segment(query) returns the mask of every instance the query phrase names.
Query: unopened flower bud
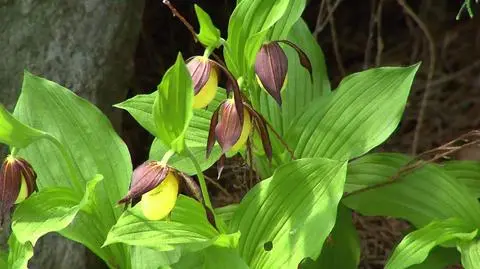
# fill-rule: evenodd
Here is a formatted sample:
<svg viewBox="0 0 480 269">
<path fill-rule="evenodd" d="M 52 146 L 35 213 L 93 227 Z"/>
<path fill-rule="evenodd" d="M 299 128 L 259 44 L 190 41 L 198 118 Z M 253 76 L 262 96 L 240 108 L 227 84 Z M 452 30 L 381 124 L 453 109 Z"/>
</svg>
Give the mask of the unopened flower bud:
<svg viewBox="0 0 480 269">
<path fill-rule="evenodd" d="M 312 66 L 307 56 L 298 46 L 287 40 L 279 40 L 264 44 L 262 46 L 257 54 L 255 64 L 255 71 L 258 83 L 264 89 L 274 98 L 279 105 L 282 105 L 281 92 L 286 85 L 288 68 L 288 59 L 285 53 L 278 43 L 281 42 L 295 49 L 299 57 L 301 65 L 305 67 L 309 72 L 312 78 Z"/>
<path fill-rule="evenodd" d="M 36 189 L 36 180 L 37 176 L 31 165 L 25 160 L 21 158 L 16 158 L 12 156 L 8 156 L 3 163 L 0 173 L 0 189 L 1 213 L 2 217 L 8 213 L 13 204 L 17 204 L 23 201 L 33 193 Z"/>
<path fill-rule="evenodd" d="M 189 71 L 192 78 L 194 89 L 194 94 L 193 108 L 204 108 L 215 98 L 218 86 L 218 71 L 214 63 L 206 57 L 202 56 L 195 56 L 192 60 L 188 62 L 187 67 Z"/>
<path fill-rule="evenodd" d="M 248 110 L 244 107 L 244 116 L 243 123 L 241 122 L 236 109 L 235 103 L 233 99 L 227 99 L 221 106 L 219 112 L 220 117 L 218 122 L 215 128 L 215 136 L 219 144 L 222 149 L 223 153 L 233 154 L 237 152 L 245 145 L 250 134 L 252 129 L 252 124 L 251 117 Z"/>
</svg>

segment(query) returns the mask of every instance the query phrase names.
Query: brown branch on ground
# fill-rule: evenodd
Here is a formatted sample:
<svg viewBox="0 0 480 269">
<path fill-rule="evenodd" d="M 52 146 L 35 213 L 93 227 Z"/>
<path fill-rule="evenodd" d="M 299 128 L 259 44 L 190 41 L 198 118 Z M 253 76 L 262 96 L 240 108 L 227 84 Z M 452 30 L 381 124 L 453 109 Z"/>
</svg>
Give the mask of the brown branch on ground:
<svg viewBox="0 0 480 269">
<path fill-rule="evenodd" d="M 402 177 L 428 164 L 434 163 L 441 159 L 449 158 L 449 156 L 456 152 L 469 147 L 480 144 L 480 130 L 473 130 L 454 139 L 436 148 L 421 153 L 401 168 L 388 180 L 378 184 L 375 184 L 359 190 L 351 192 L 345 195 L 343 198 L 354 195 L 395 183 L 402 179 Z"/>
<path fill-rule="evenodd" d="M 333 12 L 334 12 L 332 4 L 329 0 L 327 0 L 326 4 L 328 13 L 330 14 L 327 19 L 329 23 L 332 39 L 332 44 L 334 51 L 335 58 L 341 75 L 343 77 L 345 77 L 346 73 L 345 68 L 343 64 L 343 60 L 342 56 L 340 52 L 337 34 Z M 340 0 L 336 1 L 340 3 Z"/>
</svg>

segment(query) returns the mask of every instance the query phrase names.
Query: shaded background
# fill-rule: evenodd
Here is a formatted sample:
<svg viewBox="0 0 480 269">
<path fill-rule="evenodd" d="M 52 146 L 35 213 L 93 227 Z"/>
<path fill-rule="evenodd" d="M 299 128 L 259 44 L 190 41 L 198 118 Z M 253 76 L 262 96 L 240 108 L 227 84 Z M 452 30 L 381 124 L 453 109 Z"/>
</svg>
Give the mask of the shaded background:
<svg viewBox="0 0 480 269">
<path fill-rule="evenodd" d="M 112 105 L 128 97 L 154 91 L 164 72 L 174 61 L 179 50 L 186 57 L 203 53 L 202 46 L 194 43 L 188 31 L 159 0 L 97 1 L 0 0 L 0 51 L 5 59 L 0 65 L 0 101 L 12 109 L 21 86 L 21 75 L 24 68 L 64 85 L 98 105 L 111 119 L 130 149 L 135 166 L 147 158 L 152 137 L 126 113 L 111 109 Z M 322 0 L 310 1 L 303 16 L 324 51 L 329 75 L 334 89 L 345 75 L 376 66 L 409 65 L 419 61 L 423 62 L 414 84 L 403 119 L 397 131 L 378 151 L 393 151 L 406 153 L 419 152 L 435 147 L 463 133 L 480 127 L 480 15 L 470 20 L 465 13 L 459 21 L 455 20 L 462 1 L 440 0 Z M 393 247 L 409 227 L 407 223 L 387 218 L 355 216 L 355 221 L 362 240 L 362 268 L 383 268 L 383 263 Z M 52 236 L 51 241 L 39 241 L 32 268 L 102 268 L 82 246 Z M 234 159 L 228 163 L 221 179 L 210 186 L 216 205 L 239 201 L 250 186 L 245 179 L 247 169 L 241 160 Z M 173 4 L 194 26 L 198 26 L 192 3 L 197 3 L 208 12 L 225 37 L 228 18 L 234 8 L 235 0 L 213 1 L 172 0 Z M 480 155 L 476 147 L 461 153 L 456 157 L 478 159 Z M 69 247 L 56 247 L 59 240 Z"/>
</svg>

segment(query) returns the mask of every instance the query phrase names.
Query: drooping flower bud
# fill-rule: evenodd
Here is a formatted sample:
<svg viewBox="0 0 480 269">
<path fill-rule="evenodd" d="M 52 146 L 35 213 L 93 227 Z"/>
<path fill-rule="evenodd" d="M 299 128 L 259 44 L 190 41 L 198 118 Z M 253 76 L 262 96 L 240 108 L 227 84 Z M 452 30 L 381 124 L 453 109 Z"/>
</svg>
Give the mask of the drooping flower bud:
<svg viewBox="0 0 480 269">
<path fill-rule="evenodd" d="M 221 104 L 214 113 L 211 118 L 209 134 L 207 142 L 207 158 L 211 152 L 216 140 L 222 149 L 223 154 L 233 155 L 239 151 L 245 146 L 253 131 L 256 130 L 260 135 L 265 153 L 270 160 L 272 156 L 272 150 L 266 123 L 264 118 L 259 114 L 249 105 L 245 103 L 242 104 L 244 115 L 243 122 L 239 119 L 234 99 L 228 99 Z"/>
<path fill-rule="evenodd" d="M 118 204 L 125 203 L 130 204 L 134 199 L 142 197 L 139 204 L 145 217 L 150 220 L 160 220 L 168 216 L 175 206 L 179 192 L 180 187 L 182 183 L 186 183 L 185 185 L 196 198 L 201 197 L 199 189 L 195 182 L 190 178 L 163 164 L 157 161 L 147 161 L 135 169 L 132 175 L 132 179 L 130 189 L 126 196 L 119 201 Z"/>
<path fill-rule="evenodd" d="M 194 94 L 193 108 L 204 108 L 215 98 L 217 90 L 218 84 L 218 71 L 214 63 L 206 57 L 202 56 L 193 57 L 188 63 L 187 67 L 191 75 L 193 83 L 194 89 Z"/>
<path fill-rule="evenodd" d="M 214 131 L 215 137 L 222 149 L 223 153 L 233 154 L 237 152 L 245 145 L 250 133 L 251 133 L 252 125 L 251 117 L 246 108 L 244 106 L 244 117 L 242 122 L 238 115 L 234 99 L 229 99 L 222 103 L 216 113 L 219 113 L 219 117 L 216 116 L 217 120 L 214 130 L 211 128 L 210 132 Z"/>
<path fill-rule="evenodd" d="M 257 54 L 255 64 L 255 72 L 260 86 L 266 90 L 275 100 L 281 107 L 282 101 L 281 96 L 281 92 L 284 88 L 286 84 L 288 68 L 288 59 L 285 53 L 279 44 L 280 42 L 288 45 L 296 50 L 300 59 L 300 63 L 308 70 L 312 77 L 312 69 L 311 64 L 307 56 L 298 46 L 287 40 L 279 40 L 264 44 L 262 46 Z"/>
<path fill-rule="evenodd" d="M 37 189 L 36 184 L 36 180 L 37 176 L 31 165 L 25 160 L 21 158 L 16 158 L 12 156 L 8 156 L 3 163 L 0 173 L 0 190 L 1 212 L 2 220 L 4 215 L 9 213 L 10 208 L 15 204 L 20 203 L 28 197 Z"/>
</svg>

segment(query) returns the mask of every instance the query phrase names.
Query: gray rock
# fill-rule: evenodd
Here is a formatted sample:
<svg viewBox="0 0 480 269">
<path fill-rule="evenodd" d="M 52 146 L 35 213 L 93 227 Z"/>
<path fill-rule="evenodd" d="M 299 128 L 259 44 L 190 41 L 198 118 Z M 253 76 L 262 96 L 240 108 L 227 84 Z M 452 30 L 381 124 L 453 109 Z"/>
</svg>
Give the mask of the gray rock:
<svg viewBox="0 0 480 269">
<path fill-rule="evenodd" d="M 0 0 L 0 102 L 12 112 L 20 91 L 24 69 L 61 84 L 94 103 L 104 111 L 118 130 L 121 122 L 121 112 L 113 109 L 112 105 L 126 99 L 129 81 L 133 71 L 133 58 L 139 34 L 144 4 L 142 0 Z M 67 268 L 71 269 L 90 268 L 100 268 L 91 264 L 84 247 L 55 235 L 48 235 L 38 242 L 31 268 Z M 5 150 L 0 150 L 0 157 L 4 156 Z M 0 237 L 3 241 L 6 236 Z"/>
</svg>

